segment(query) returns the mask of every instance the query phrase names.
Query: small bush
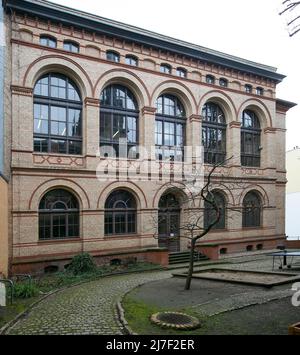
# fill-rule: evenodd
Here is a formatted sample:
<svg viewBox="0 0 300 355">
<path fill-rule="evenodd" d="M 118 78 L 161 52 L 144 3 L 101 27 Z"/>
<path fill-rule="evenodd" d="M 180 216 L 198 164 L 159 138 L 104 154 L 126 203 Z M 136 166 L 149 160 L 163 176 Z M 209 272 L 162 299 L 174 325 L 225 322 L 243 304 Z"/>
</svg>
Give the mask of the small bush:
<svg viewBox="0 0 300 355">
<path fill-rule="evenodd" d="M 26 283 L 19 283 L 15 284 L 14 291 L 14 295 L 16 298 L 25 299 L 31 298 L 37 296 L 39 292 L 37 286 L 32 283 L 28 283 L 30 282 Z"/>
<path fill-rule="evenodd" d="M 95 271 L 97 267 L 91 255 L 87 253 L 83 253 L 73 258 L 71 263 L 68 268 L 68 271 L 72 272 L 75 276 L 76 275 L 87 273 L 91 273 Z"/>
</svg>

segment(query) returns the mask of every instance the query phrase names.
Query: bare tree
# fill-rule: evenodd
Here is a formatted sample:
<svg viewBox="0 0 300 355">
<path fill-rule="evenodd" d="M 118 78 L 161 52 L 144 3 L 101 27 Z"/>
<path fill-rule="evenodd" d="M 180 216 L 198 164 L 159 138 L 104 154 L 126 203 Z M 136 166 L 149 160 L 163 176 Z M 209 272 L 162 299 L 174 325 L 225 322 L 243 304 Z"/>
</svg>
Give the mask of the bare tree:
<svg viewBox="0 0 300 355">
<path fill-rule="evenodd" d="M 292 37 L 297 34 L 300 30 L 300 11 L 296 11 L 300 9 L 300 7 L 297 6 L 300 5 L 300 1 L 298 1 L 286 0 L 282 2 L 283 9 L 280 13 L 279 15 L 281 16 L 285 16 L 287 19 L 287 24 L 290 37 Z"/>
<path fill-rule="evenodd" d="M 190 290 L 194 269 L 194 265 L 197 243 L 207 235 L 220 221 L 223 213 L 216 197 L 215 191 L 227 189 L 232 192 L 238 190 L 241 195 L 248 185 L 243 178 L 233 178 L 223 173 L 220 174 L 217 170 L 223 168 L 228 169 L 228 163 L 232 158 L 223 162 L 212 166 L 206 175 L 204 186 L 198 191 L 194 193 L 190 187 L 190 183 L 169 183 L 169 187 L 165 191 L 181 190 L 186 198 L 182 201 L 182 205 L 185 206 L 185 219 L 180 228 L 181 233 L 180 238 L 185 238 L 189 240 L 190 256 L 189 266 L 185 286 L 185 290 Z M 243 213 L 245 211 L 244 206 L 235 205 L 227 202 L 226 207 L 227 210 Z M 164 221 L 157 216 L 153 217 L 153 222 L 156 227 L 155 239 L 159 239 L 159 224 Z M 205 220 L 204 213 L 199 212 L 200 201 L 204 202 L 204 206 L 210 210 L 210 217 Z M 270 208 L 270 206 L 260 206 L 263 208 Z"/>
</svg>

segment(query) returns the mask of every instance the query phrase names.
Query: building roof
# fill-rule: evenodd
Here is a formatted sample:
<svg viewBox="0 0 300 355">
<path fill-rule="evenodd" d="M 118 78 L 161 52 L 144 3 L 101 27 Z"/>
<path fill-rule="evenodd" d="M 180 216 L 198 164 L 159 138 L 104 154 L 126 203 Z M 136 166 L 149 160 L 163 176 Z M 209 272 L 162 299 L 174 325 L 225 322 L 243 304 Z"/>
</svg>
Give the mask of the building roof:
<svg viewBox="0 0 300 355">
<path fill-rule="evenodd" d="M 2 0 L 3 6 L 7 9 L 23 12 L 37 16 L 60 22 L 77 27 L 87 29 L 94 32 L 117 37 L 122 39 L 136 42 L 141 44 L 194 58 L 200 60 L 209 62 L 216 65 L 220 65 L 252 74 L 262 76 L 275 81 L 279 83 L 286 77 L 278 73 L 276 68 L 237 57 L 224 53 L 176 39 L 143 29 L 105 18 L 43 0 Z"/>
</svg>

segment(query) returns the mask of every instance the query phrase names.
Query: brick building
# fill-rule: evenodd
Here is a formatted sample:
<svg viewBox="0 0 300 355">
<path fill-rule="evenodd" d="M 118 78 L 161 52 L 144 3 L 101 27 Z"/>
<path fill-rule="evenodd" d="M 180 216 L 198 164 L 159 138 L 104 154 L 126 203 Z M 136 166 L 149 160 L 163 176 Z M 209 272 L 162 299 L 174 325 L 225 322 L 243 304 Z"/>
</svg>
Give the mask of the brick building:
<svg viewBox="0 0 300 355">
<path fill-rule="evenodd" d="M 243 190 L 238 192 L 225 186 L 215 191 L 224 213 L 219 224 L 199 245 L 199 249 L 213 257 L 220 254 L 273 248 L 285 241 L 285 194 L 286 178 L 285 157 L 285 114 L 295 104 L 276 99 L 276 87 L 284 78 L 275 68 L 252 62 L 45 1 L 35 0 L 7 0 L 3 2 L 6 39 L 5 101 L 6 145 L 10 149 L 5 155 L 6 166 L 11 166 L 9 188 L 9 232 L 1 235 L 1 253 L 5 253 L 7 243 L 10 272 L 34 272 L 50 267 L 64 268 L 73 256 L 83 251 L 93 254 L 100 263 L 130 256 L 143 260 L 165 262 L 161 247 L 167 247 L 170 252 L 186 251 L 189 243 L 181 236 L 180 225 L 185 218 L 182 191 L 163 181 L 151 178 L 153 171 L 147 173 L 148 179 L 126 179 L 120 172 L 120 164 L 114 178 L 99 179 L 97 171 L 108 164 L 123 161 L 122 141 L 130 154 L 129 165 L 154 163 L 160 169 L 164 169 L 164 164 L 179 165 L 185 160 L 184 146 L 204 146 L 205 172 L 209 171 L 211 164 L 233 157 L 224 168 L 217 170 L 214 176 L 216 182 L 224 173 L 228 182 L 243 181 Z M 152 218 L 158 215 L 162 216 L 157 234 Z M 205 206 L 199 203 L 194 209 L 205 217 Z M 141 154 L 140 145 L 150 152 L 148 156 Z"/>
</svg>

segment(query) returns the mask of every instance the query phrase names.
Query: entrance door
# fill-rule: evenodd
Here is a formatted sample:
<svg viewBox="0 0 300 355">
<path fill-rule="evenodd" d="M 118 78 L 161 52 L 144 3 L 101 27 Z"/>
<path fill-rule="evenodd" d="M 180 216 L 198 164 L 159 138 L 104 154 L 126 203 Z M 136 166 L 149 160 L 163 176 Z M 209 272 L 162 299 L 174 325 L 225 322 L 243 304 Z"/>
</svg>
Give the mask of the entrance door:
<svg viewBox="0 0 300 355">
<path fill-rule="evenodd" d="M 176 198 L 173 194 L 169 194 L 162 197 L 159 205 L 159 224 L 158 228 L 159 232 L 159 247 L 167 248 L 171 252 L 180 252 L 180 206 Z"/>
</svg>

